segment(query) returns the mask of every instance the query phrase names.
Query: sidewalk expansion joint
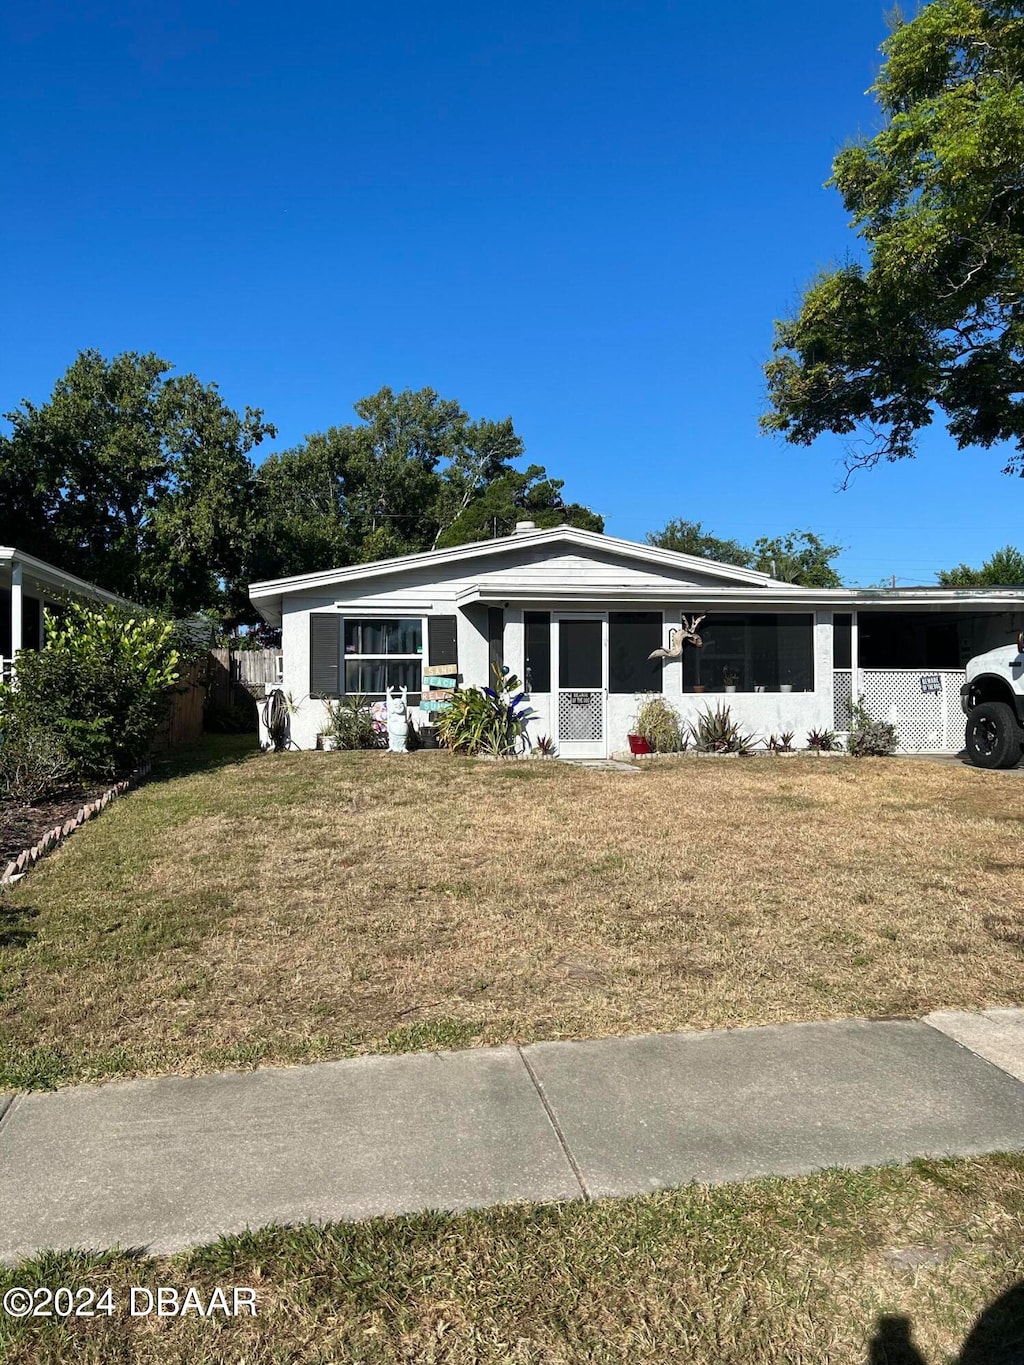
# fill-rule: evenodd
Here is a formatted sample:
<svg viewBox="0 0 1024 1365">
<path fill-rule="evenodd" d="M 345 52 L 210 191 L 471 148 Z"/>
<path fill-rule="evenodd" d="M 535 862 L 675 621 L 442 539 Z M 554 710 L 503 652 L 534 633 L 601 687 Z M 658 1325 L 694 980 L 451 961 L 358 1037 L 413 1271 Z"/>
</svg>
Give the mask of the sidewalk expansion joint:
<svg viewBox="0 0 1024 1365">
<path fill-rule="evenodd" d="M 521 1047 L 517 1046 L 516 1050 L 520 1057 L 542 1105 L 564 1155 L 571 1169 L 585 1201 L 591 1201 L 591 1196 L 588 1190 L 580 1168 L 571 1150 L 545 1093 L 542 1085 Z"/>
</svg>

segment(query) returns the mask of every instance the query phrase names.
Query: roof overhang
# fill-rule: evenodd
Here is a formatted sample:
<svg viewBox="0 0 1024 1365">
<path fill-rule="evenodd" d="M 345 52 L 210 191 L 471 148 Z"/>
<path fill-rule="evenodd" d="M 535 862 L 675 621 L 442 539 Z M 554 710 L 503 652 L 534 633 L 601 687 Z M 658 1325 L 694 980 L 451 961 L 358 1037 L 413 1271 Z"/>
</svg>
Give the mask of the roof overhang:
<svg viewBox="0 0 1024 1365">
<path fill-rule="evenodd" d="M 0 546 L 0 586 L 10 587 L 14 564 L 20 564 L 23 572 L 23 586 L 31 591 L 48 593 L 52 596 L 67 593 L 137 610 L 136 604 L 37 558 L 20 551 L 16 547 Z"/>
<path fill-rule="evenodd" d="M 541 607 L 581 604 L 674 604 L 697 609 L 712 603 L 727 604 L 732 607 L 769 610 L 779 606 L 815 608 L 848 611 L 861 607 L 882 607 L 893 610 L 997 608 L 1024 610 L 1024 593 L 1013 589 L 842 589 L 809 588 L 771 583 L 752 592 L 749 588 L 697 586 L 667 582 L 663 584 L 604 586 L 598 591 L 583 585 L 562 585 L 538 591 L 537 587 L 510 589 L 500 584 L 471 585 L 455 596 L 460 607 L 478 602 L 484 604 L 534 604 Z"/>
</svg>

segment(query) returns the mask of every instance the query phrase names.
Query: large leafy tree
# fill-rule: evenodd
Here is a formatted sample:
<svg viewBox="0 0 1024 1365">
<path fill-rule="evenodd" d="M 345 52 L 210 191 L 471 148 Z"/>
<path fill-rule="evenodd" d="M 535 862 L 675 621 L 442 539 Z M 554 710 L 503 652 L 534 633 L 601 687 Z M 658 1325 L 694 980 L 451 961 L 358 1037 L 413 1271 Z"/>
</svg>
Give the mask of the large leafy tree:
<svg viewBox="0 0 1024 1365">
<path fill-rule="evenodd" d="M 755 542 L 753 553 L 753 567 L 779 580 L 801 586 L 830 588 L 841 586 L 842 580 L 830 562 L 842 550 L 842 546 L 824 543 L 815 533 L 808 531 L 794 531 L 780 537 L 760 538 Z"/>
<path fill-rule="evenodd" d="M 965 586 L 1009 586 L 1024 585 L 1024 554 L 1013 546 L 1007 545 L 996 552 L 978 568 L 973 568 L 963 563 L 950 570 L 939 572 L 940 585 L 955 587 Z"/>
<path fill-rule="evenodd" d="M 172 376 L 168 363 L 151 354 L 123 353 L 108 361 L 96 351 L 84 351 L 59 380 L 49 400 L 39 407 L 26 400 L 6 417 L 13 429 L 0 445 L 0 538 L 130 598 L 177 614 L 222 604 L 237 588 L 244 565 L 245 530 L 253 471 L 248 453 L 275 429 L 250 407 L 241 416 L 225 403 L 214 384 L 203 385 L 194 375 Z"/>
<path fill-rule="evenodd" d="M 848 444 L 847 471 L 913 455 L 916 434 L 940 412 L 959 446 L 1013 443 L 1004 471 L 1024 475 L 1024 5 L 996 0 L 931 0 L 912 21 L 898 24 L 883 46 L 884 61 L 874 89 L 885 123 L 875 138 L 846 148 L 835 159 L 830 183 L 839 189 L 868 257 L 826 272 L 811 284 L 796 315 L 777 324 L 773 356 L 766 367 L 770 405 L 762 426 L 797 444 L 808 444 L 825 431 L 856 437 Z"/>
<path fill-rule="evenodd" d="M 373 560 L 510 533 L 517 518 L 532 518 L 542 525 L 569 523 L 603 531 L 602 518 L 577 504 L 564 503 L 561 480 L 550 479 L 542 466 L 516 469 L 524 447 L 510 420 L 472 420 L 456 401 L 443 399 L 432 388 L 397 393 L 386 387 L 354 405 L 360 423 L 334 427 L 264 461 L 257 473 L 257 530 L 251 556 L 252 578 L 263 578 Z"/>
<path fill-rule="evenodd" d="M 841 586 L 841 579 L 831 562 L 844 547 L 823 542 L 814 532 L 794 531 L 783 536 L 758 538 L 752 547 L 746 547 L 736 540 L 719 538 L 704 530 L 701 522 L 673 518 L 662 530 L 646 534 L 647 543 L 664 548 L 766 573 L 779 580 L 803 586 L 826 587 Z"/>
<path fill-rule="evenodd" d="M 671 519 L 662 530 L 648 533 L 646 537 L 647 543 L 658 547 L 743 567 L 751 567 L 754 558 L 752 550 L 733 539 L 721 539 L 705 531 L 701 522 L 682 519 Z"/>
</svg>

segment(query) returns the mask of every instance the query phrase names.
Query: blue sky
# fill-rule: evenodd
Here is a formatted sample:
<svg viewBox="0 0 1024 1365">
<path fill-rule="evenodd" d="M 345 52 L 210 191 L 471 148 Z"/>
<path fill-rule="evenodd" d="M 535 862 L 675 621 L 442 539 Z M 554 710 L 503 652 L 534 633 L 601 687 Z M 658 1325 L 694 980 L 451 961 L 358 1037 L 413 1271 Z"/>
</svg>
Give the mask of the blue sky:
<svg viewBox="0 0 1024 1365">
<path fill-rule="evenodd" d="M 41 0 L 0 16 L 7 112 L 0 134 L 5 172 L 0 407 L 44 399 L 79 348 L 150 350 L 218 385 L 232 404 L 262 406 L 279 428 L 278 449 L 351 416 L 353 402 L 380 387 L 432 386 L 478 416 L 513 417 L 531 458 L 565 480 L 565 495 L 604 513 L 608 532 L 637 539 L 675 515 L 744 541 L 807 526 L 847 547 L 838 565 L 849 582 L 930 582 L 938 568 L 982 559 L 1017 535 L 1022 483 L 1001 475 L 999 453 L 957 450 L 939 427 L 926 435 L 917 460 L 859 475 L 851 491 L 839 494 L 841 444 L 828 438 L 803 451 L 758 434 L 773 318 L 791 310 L 813 272 L 857 249 L 836 192 L 823 188 L 833 154 L 846 139 L 878 127 L 870 97 L 888 2 L 658 3 L 271 5 L 262 0 L 166 0 L 161 4 Z"/>
</svg>

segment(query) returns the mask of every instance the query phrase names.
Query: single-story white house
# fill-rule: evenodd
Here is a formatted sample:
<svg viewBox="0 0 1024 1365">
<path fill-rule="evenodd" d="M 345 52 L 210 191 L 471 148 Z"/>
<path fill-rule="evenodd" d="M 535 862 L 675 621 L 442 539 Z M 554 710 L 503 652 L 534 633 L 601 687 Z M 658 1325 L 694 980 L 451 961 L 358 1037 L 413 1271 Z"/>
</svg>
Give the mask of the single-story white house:
<svg viewBox="0 0 1024 1365">
<path fill-rule="evenodd" d="M 351 692 L 379 700 L 388 686 L 407 687 L 415 705 L 430 669 L 456 668 L 463 685 L 487 685 L 492 661 L 504 664 L 526 682 L 536 717 L 530 733 L 552 737 L 562 757 L 600 758 L 624 749 L 643 696 L 661 691 L 687 720 L 728 691 L 732 715 L 761 735 L 792 730 L 799 748 L 811 728 L 849 730 L 851 696 L 862 696 L 873 716 L 896 722 L 903 751 L 957 752 L 965 733 L 959 695 L 967 659 L 1012 638 L 1024 625 L 1024 592 L 1018 588 L 819 589 L 794 586 L 753 571 L 567 526 L 545 529 L 521 521 L 511 536 L 386 560 L 251 584 L 250 598 L 266 621 L 282 629 L 282 687 L 292 697 L 291 744 L 313 749 L 325 725 L 325 702 Z M 699 615 L 703 648 L 686 647 L 680 658 L 649 660 L 651 650 L 668 646 L 670 630 Z"/>
<path fill-rule="evenodd" d="M 9 676 L 13 659 L 20 650 L 41 648 L 44 641 L 44 610 L 59 604 L 65 597 L 72 596 L 130 608 L 132 604 L 112 593 L 14 547 L 0 546 L 0 676 Z"/>
</svg>

